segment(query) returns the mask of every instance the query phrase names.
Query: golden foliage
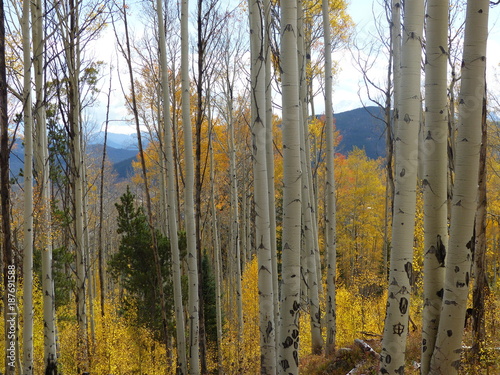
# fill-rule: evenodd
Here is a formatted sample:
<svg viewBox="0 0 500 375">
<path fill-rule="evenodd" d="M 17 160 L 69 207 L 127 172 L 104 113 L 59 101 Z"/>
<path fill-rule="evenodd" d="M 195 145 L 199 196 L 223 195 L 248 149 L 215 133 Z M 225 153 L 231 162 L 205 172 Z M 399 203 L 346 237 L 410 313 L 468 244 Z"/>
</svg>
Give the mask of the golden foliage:
<svg viewBox="0 0 500 375">
<path fill-rule="evenodd" d="M 164 344 L 157 341 L 153 338 L 153 333 L 146 329 L 135 326 L 116 309 L 116 304 L 111 300 L 106 300 L 105 318 L 99 314 L 95 314 L 95 341 L 90 346 L 90 373 L 101 374 L 147 374 L 154 375 L 175 374 L 176 352 L 174 348 L 170 349 L 168 357 Z M 57 311 L 57 317 L 59 345 L 59 364 L 61 372 L 67 374 L 77 374 L 77 340 L 78 326 L 75 316 L 76 307 L 72 304 L 68 304 Z M 35 277 L 33 298 L 34 306 L 34 375 L 44 375 L 43 295 L 39 281 Z M 22 284 L 17 287 L 18 297 L 20 350 L 22 354 L 22 326 L 23 322 L 22 309 Z M 0 356 L 0 368 L 4 368 L 5 362 L 5 356 Z M 0 349 L 5 353 L 5 341 L 1 340 Z M 3 333 L 4 320 L 0 318 L 0 329 Z M 98 307 L 98 300 L 94 303 Z"/>
<path fill-rule="evenodd" d="M 246 265 L 242 278 L 242 294 L 244 317 L 244 321 L 243 334 L 241 338 L 238 336 L 236 315 L 233 320 L 230 316 L 225 322 L 222 349 L 225 374 L 257 374 L 260 370 L 260 343 L 259 320 L 258 285 L 258 264 L 255 257 Z M 225 310 L 229 311 L 229 305 Z M 234 300 L 229 302 L 234 304 Z"/>
</svg>

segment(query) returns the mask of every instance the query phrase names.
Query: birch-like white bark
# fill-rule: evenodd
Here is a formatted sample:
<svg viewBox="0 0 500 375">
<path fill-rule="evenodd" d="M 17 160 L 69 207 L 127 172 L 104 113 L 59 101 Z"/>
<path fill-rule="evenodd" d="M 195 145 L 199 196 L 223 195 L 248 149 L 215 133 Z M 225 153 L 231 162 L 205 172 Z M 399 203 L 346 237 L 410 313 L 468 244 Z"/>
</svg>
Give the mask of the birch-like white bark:
<svg viewBox="0 0 500 375">
<path fill-rule="evenodd" d="M 400 103 L 401 79 L 402 79 L 401 70 L 402 39 L 401 12 L 402 5 L 401 0 L 391 0 L 391 38 L 393 81 L 393 106 L 394 110 L 393 112 L 392 123 L 394 138 L 396 138 L 397 132 L 399 112 Z"/>
<path fill-rule="evenodd" d="M 270 0 L 263 0 L 264 8 L 265 32 L 264 50 L 265 58 L 266 118 L 265 122 L 266 126 L 266 154 L 267 170 L 269 215 L 270 227 L 271 255 L 273 278 L 273 284 L 274 324 L 276 332 L 274 337 L 279 337 L 278 333 L 279 313 L 278 266 L 276 236 L 276 219 L 275 186 L 274 148 L 273 123 L 272 90 L 271 55 L 270 51 L 271 9 L 271 4 Z"/>
<path fill-rule="evenodd" d="M 455 163 L 455 180 L 451 205 L 450 237 L 446 260 L 446 270 L 442 309 L 435 347 L 430 366 L 430 374 L 457 374 L 460 367 L 461 344 L 463 335 L 463 327 L 467 305 L 472 257 L 474 219 L 477 206 L 477 199 L 479 160 L 481 140 L 481 120 L 485 83 L 486 49 L 488 30 L 489 0 L 468 0 L 467 5 L 461 83 L 458 112 L 459 113 Z"/>
<path fill-rule="evenodd" d="M 448 37 L 448 0 L 429 0 L 427 4 L 426 32 L 425 85 L 425 124 L 423 138 L 422 158 L 424 165 L 423 185 L 424 203 L 424 295 L 423 316 L 421 370 L 422 374 L 428 374 L 430 361 L 434 348 L 438 328 L 444 282 L 445 266 L 445 256 L 448 243 L 448 211 L 447 196 L 448 182 L 447 176 L 448 168 L 448 100 L 447 93 Z"/>
<path fill-rule="evenodd" d="M 71 183 L 74 196 L 74 214 L 76 266 L 76 288 L 77 318 L 78 323 L 77 360 L 79 370 L 84 372 L 88 370 L 88 347 L 86 301 L 86 278 L 85 259 L 83 245 L 84 226 L 83 219 L 83 185 L 82 181 L 83 171 L 83 158 L 81 149 L 80 106 L 79 80 L 81 63 L 80 50 L 79 15 L 80 15 L 79 3 L 70 2 L 69 14 L 60 3 L 56 7 L 65 49 L 65 58 L 68 69 L 68 86 L 69 110 L 68 115 L 70 127 L 71 163 L 72 178 Z"/>
<path fill-rule="evenodd" d="M 380 374 L 394 374 L 404 372 L 405 362 L 406 340 L 408 332 L 408 325 L 411 287 L 413 279 L 413 252 L 415 217 L 416 201 L 416 184 L 418 164 L 418 137 L 421 114 L 420 91 L 420 76 L 421 47 L 424 13 L 424 0 L 407 0 L 405 6 L 401 68 L 401 98 L 398 110 L 398 127 L 396 141 L 395 188 L 394 209 L 388 295 L 386 317 L 382 345 Z"/>
<path fill-rule="evenodd" d="M 283 220 L 282 249 L 282 291 L 280 311 L 280 320 L 281 324 L 278 348 L 278 369 L 280 374 L 298 374 L 299 354 L 299 329 L 298 325 L 300 305 L 300 260 L 301 238 L 301 185 L 302 173 L 300 161 L 300 127 L 301 121 L 299 107 L 299 70 L 297 54 L 297 46 L 298 30 L 297 26 L 298 10 L 297 1 L 281 2 L 282 17 L 281 22 L 281 51 L 283 131 Z"/>
<path fill-rule="evenodd" d="M 44 31 L 41 0 L 31 2 L 32 11 L 33 59 L 36 101 L 34 114 L 36 122 L 36 141 L 35 168 L 37 172 L 40 198 L 41 216 L 40 224 L 44 226 L 41 231 L 42 257 L 42 275 L 43 305 L 44 335 L 44 355 L 45 373 L 53 375 L 57 368 L 55 313 L 54 286 L 52 271 L 52 239 L 50 201 L 51 203 L 50 170 L 46 124 L 46 111 L 44 93 L 44 58 L 45 50 Z"/>
<path fill-rule="evenodd" d="M 34 316 L 33 295 L 33 208 L 33 126 L 31 84 L 32 67 L 31 58 L 30 11 L 30 2 L 24 1 L 21 21 L 22 31 L 24 84 L 23 91 L 24 150 L 24 221 L 23 228 L 24 234 L 23 257 L 23 375 L 29 375 L 33 374 L 34 353 L 33 332 Z"/>
<path fill-rule="evenodd" d="M 326 231 L 326 256 L 327 260 L 326 273 L 326 286 L 327 290 L 325 319 L 326 323 L 326 333 L 325 352 L 328 356 L 334 353 L 336 344 L 336 305 L 335 301 L 336 297 L 336 220 L 334 166 L 334 128 L 332 98 L 333 75 L 332 70 L 332 56 L 331 52 L 332 48 L 330 24 L 328 2 L 324 1 L 322 7 L 325 53 L 325 117 L 326 139 L 326 191 L 325 195 L 326 207 L 326 215 L 325 219 Z"/>
<path fill-rule="evenodd" d="M 178 242 L 177 205 L 173 153 L 173 148 L 172 127 L 170 113 L 168 70 L 166 54 L 166 41 L 164 29 L 163 10 L 163 0 L 157 0 L 156 5 L 158 22 L 159 40 L 159 47 L 161 71 L 163 132 L 165 152 L 167 193 L 166 196 L 166 209 L 172 261 L 172 277 L 174 293 L 174 311 L 176 322 L 177 374 L 182 375 L 188 374 L 186 349 L 185 326 L 185 321 L 182 294 L 180 252 Z"/>
<path fill-rule="evenodd" d="M 189 67 L 189 12 L 189 7 L 188 0 L 183 0 L 181 6 L 181 74 L 182 106 L 182 119 L 184 134 L 185 185 L 185 212 L 187 245 L 189 297 L 188 301 L 189 321 L 189 374 L 196 375 L 200 373 L 199 345 L 199 309 L 198 286 L 198 269 L 196 235 L 195 220 L 194 191 L 194 164 L 191 119 L 190 92 Z"/>
<path fill-rule="evenodd" d="M 266 96 L 265 47 L 264 38 L 266 38 L 263 19 L 264 15 L 263 2 L 259 0 L 250 0 L 249 5 L 251 60 L 251 123 L 253 143 L 254 203 L 255 201 L 256 241 L 258 264 L 259 313 L 261 359 L 261 374 L 276 374 L 276 353 L 274 319 L 273 278 L 270 228 L 267 162 L 266 141 Z"/>
</svg>

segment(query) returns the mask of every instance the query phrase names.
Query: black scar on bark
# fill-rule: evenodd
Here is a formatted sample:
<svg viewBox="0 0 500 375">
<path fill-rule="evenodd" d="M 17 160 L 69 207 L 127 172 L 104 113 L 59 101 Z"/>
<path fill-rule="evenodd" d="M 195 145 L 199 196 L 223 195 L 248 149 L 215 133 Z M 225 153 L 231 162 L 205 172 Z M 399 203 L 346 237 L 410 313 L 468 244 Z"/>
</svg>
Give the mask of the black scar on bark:
<svg viewBox="0 0 500 375">
<path fill-rule="evenodd" d="M 299 363 L 298 352 L 296 349 L 294 352 L 293 350 L 293 359 L 294 357 L 296 367 L 298 367 Z"/>
<path fill-rule="evenodd" d="M 457 281 L 456 283 L 456 287 L 458 288 L 462 288 L 466 286 L 466 283 L 461 282 Z"/>
<path fill-rule="evenodd" d="M 404 375 L 405 372 L 404 365 L 401 366 L 396 370 L 395 371 L 396 374 Z"/>
<path fill-rule="evenodd" d="M 401 298 L 399 305 L 399 309 L 401 313 L 402 314 L 406 314 L 408 306 L 408 299 L 403 297 L 404 298 Z"/>
<path fill-rule="evenodd" d="M 460 267 L 459 266 L 455 266 L 454 270 L 456 274 L 457 273 L 460 271 Z"/>
<path fill-rule="evenodd" d="M 266 330 L 266 336 L 269 336 L 272 331 L 273 331 L 272 322 L 270 321 L 268 321 L 268 324 Z"/>
<path fill-rule="evenodd" d="M 466 285 L 468 286 L 470 281 L 470 277 L 469 272 L 466 272 L 465 279 Z"/>
<path fill-rule="evenodd" d="M 288 335 L 283 343 L 283 346 L 285 349 L 291 346 L 292 344 L 293 346 L 293 339 L 289 336 Z"/>
<path fill-rule="evenodd" d="M 466 244 L 466 248 L 470 250 L 473 250 L 474 240 L 474 236 L 473 236 L 470 241 Z"/>
<path fill-rule="evenodd" d="M 451 330 L 447 330 L 447 336 L 449 337 L 453 336 L 453 331 Z"/>
<path fill-rule="evenodd" d="M 280 364 L 284 371 L 285 369 L 285 371 L 290 367 L 288 361 L 288 360 L 284 359 L 285 360 L 281 360 L 280 363 Z"/>
<path fill-rule="evenodd" d="M 392 359 L 391 355 L 388 354 L 385 358 L 385 362 L 388 364 L 392 362 Z"/>
<path fill-rule="evenodd" d="M 295 329 L 291 331 L 293 332 L 292 333 L 291 335 L 294 340 L 296 340 L 299 336 L 299 331 Z"/>
<path fill-rule="evenodd" d="M 436 294 L 439 298 L 443 298 L 444 292 L 443 288 L 441 288 Z"/>
<path fill-rule="evenodd" d="M 413 271 L 411 262 L 407 262 L 404 266 L 406 272 L 409 280 L 410 285 L 413 285 Z"/>
<path fill-rule="evenodd" d="M 443 243 L 440 235 L 438 233 L 437 238 L 437 246 L 435 255 L 440 266 L 440 267 L 444 267 L 445 266 L 446 248 Z"/>
</svg>

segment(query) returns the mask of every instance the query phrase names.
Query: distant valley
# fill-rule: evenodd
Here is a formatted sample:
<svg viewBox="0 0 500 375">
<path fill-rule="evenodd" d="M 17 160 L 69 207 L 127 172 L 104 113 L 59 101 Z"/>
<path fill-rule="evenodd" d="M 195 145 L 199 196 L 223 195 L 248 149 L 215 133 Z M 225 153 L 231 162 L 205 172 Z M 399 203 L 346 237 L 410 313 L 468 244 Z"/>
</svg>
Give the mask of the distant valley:
<svg viewBox="0 0 500 375">
<path fill-rule="evenodd" d="M 335 113 L 336 127 L 342 137 L 336 153 L 348 154 L 354 147 L 364 149 L 368 157 L 376 159 L 385 156 L 385 125 L 382 120 L 384 114 L 379 107 L 365 107 L 339 113 Z M 107 152 L 106 157 L 111 161 L 117 174 L 120 179 L 127 178 L 132 171 L 132 163 L 136 158 L 138 152 L 136 135 L 108 133 L 107 138 Z M 13 176 L 18 176 L 23 167 L 24 154 L 21 141 L 17 141 L 11 153 L 11 171 Z M 89 136 L 89 142 L 85 151 L 90 155 L 102 155 L 104 140 L 104 131 Z"/>
</svg>

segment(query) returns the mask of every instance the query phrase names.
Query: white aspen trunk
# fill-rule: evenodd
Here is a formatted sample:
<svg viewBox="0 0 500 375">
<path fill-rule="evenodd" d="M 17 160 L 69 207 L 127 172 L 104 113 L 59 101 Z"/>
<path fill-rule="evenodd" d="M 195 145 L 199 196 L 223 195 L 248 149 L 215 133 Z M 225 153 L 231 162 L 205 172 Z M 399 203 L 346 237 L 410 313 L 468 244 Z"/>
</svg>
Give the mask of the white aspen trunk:
<svg viewBox="0 0 500 375">
<path fill-rule="evenodd" d="M 5 29 L 5 12 L 3 0 L 0 3 L 0 190 L 2 229 L 2 238 L 1 236 L 2 250 L 3 292 L 2 297 L 3 301 L 4 335 L 5 343 L 4 362 L 6 375 L 16 375 L 16 344 L 18 336 L 17 327 L 17 279 L 18 277 L 16 267 L 13 257 L 13 251 L 11 231 L 11 211 L 10 192 L 9 169 L 9 145 L 10 141 L 9 132 L 8 103 L 6 65 L 6 55 L 5 42 L 6 38 Z"/>
<path fill-rule="evenodd" d="M 298 325 L 300 305 L 300 259 L 301 237 L 301 180 L 302 174 L 300 160 L 300 126 L 301 122 L 299 106 L 299 70 L 297 54 L 297 44 L 298 30 L 297 25 L 298 9 L 296 0 L 281 3 L 282 16 L 281 23 L 281 54 L 283 117 L 283 203 L 282 266 L 282 291 L 280 311 L 280 333 L 278 349 L 278 369 L 280 374 L 298 374 L 299 350 L 299 329 Z"/>
<path fill-rule="evenodd" d="M 472 257 L 474 217 L 477 205 L 478 174 L 481 139 L 481 119 L 485 80 L 486 49 L 488 30 L 489 1 L 485 0 L 467 1 L 466 22 L 464 40 L 461 86 L 459 101 L 459 116 L 455 164 L 455 181 L 451 206 L 450 238 L 446 260 L 446 271 L 443 302 L 435 347 L 431 362 L 430 374 L 458 374 L 460 364 L 461 346 L 468 294 Z"/>
<path fill-rule="evenodd" d="M 24 220 L 23 228 L 24 232 L 23 261 L 23 375 L 29 375 L 33 374 L 34 353 L 33 334 L 34 315 L 33 298 L 33 242 L 34 238 L 33 233 L 33 126 L 31 84 L 31 47 L 30 43 L 31 39 L 30 32 L 30 2 L 23 2 L 22 27 L 23 60 L 24 70 L 23 94 L 24 148 Z"/>
<path fill-rule="evenodd" d="M 304 231 L 305 212 L 304 205 L 304 188 L 303 184 L 307 175 L 304 168 L 303 162 L 304 156 L 303 135 L 305 124 L 307 121 L 307 104 L 306 100 L 305 65 L 304 28 L 304 12 L 302 4 L 302 0 L 297 0 L 297 48 L 298 70 L 299 94 L 299 109 L 300 127 L 299 131 L 302 178 L 301 183 L 301 230 L 300 261 L 300 270 L 301 268 L 300 278 L 301 282 L 300 287 L 300 296 L 301 300 L 300 304 L 304 307 L 304 312 L 308 303 L 309 289 L 307 282 L 307 255 Z"/>
<path fill-rule="evenodd" d="M 392 46 L 391 44 L 392 52 L 393 88 L 393 108 L 394 110 L 392 118 L 392 122 L 393 128 L 392 128 L 394 139 L 397 138 L 398 123 L 400 103 L 401 82 L 402 76 L 401 68 L 402 42 L 401 13 L 402 4 L 400 0 L 392 0 L 391 7 L 392 11 L 391 14 L 391 38 Z"/>
<path fill-rule="evenodd" d="M 271 70 L 270 42 L 271 28 L 271 4 L 270 0 L 263 0 L 264 10 L 265 32 L 264 46 L 265 60 L 265 73 L 266 117 L 265 121 L 266 127 L 266 160 L 267 166 L 268 198 L 269 216 L 270 228 L 271 256 L 273 279 L 273 301 L 275 338 L 279 337 L 278 331 L 279 321 L 279 298 L 278 275 L 278 265 L 276 235 L 276 215 L 275 192 L 274 144 L 273 137 L 273 119 L 272 96 L 272 88 L 271 83 L 272 79 Z"/>
<path fill-rule="evenodd" d="M 445 256 L 448 243 L 448 207 L 447 203 L 448 139 L 447 59 L 448 8 L 448 1 L 436 0 L 428 0 L 427 7 L 425 77 L 425 122 L 422 155 L 424 167 L 423 183 L 424 205 L 424 294 L 422 340 L 421 373 L 428 374 L 430 361 L 434 348 L 438 328 L 444 282 L 445 266 Z"/>
<path fill-rule="evenodd" d="M 487 99 L 486 101 L 487 90 L 485 86 L 485 96 L 483 100 L 482 123 L 482 139 L 480 153 L 480 162 L 478 178 L 479 180 L 478 187 L 477 208 L 475 220 L 475 239 L 473 273 L 474 279 L 472 295 L 472 346 L 471 350 L 474 362 L 478 364 L 486 358 L 484 354 L 489 353 L 485 350 L 486 338 L 486 325 L 485 302 L 490 293 L 490 289 L 488 281 L 486 260 L 487 240 L 486 234 L 488 198 L 487 189 L 487 177 L 488 177 L 486 160 L 487 156 L 488 125 L 487 122 Z"/>
<path fill-rule="evenodd" d="M 44 62 L 44 51 L 42 5 L 41 0 L 31 2 L 32 9 L 33 39 L 33 64 L 35 76 L 36 103 L 35 109 L 37 149 L 35 156 L 35 168 L 37 172 L 40 198 L 41 216 L 40 224 L 42 228 L 40 232 L 42 247 L 42 275 L 43 305 L 44 335 L 44 353 L 45 373 L 49 375 L 55 374 L 57 370 L 55 315 L 54 286 L 52 274 L 52 244 L 51 215 L 50 204 L 51 200 L 50 171 L 46 125 L 46 111 L 43 86 L 44 86 L 43 68 Z"/>
<path fill-rule="evenodd" d="M 157 12 L 159 35 L 159 44 L 161 71 L 162 99 L 162 107 L 165 155 L 166 161 L 167 180 L 166 209 L 172 261 L 172 277 L 174 293 L 174 308 L 176 323 L 177 372 L 180 375 L 184 375 L 188 373 L 187 368 L 187 364 L 184 311 L 182 297 L 181 268 L 180 253 L 178 243 L 177 205 L 174 166 L 172 128 L 170 113 L 168 70 L 166 58 L 166 43 L 164 30 L 163 9 L 163 0 L 157 0 L 156 4 Z"/>
<path fill-rule="evenodd" d="M 189 13 L 188 0 L 183 0 L 181 8 L 181 66 L 182 88 L 182 118 L 184 134 L 185 184 L 185 212 L 188 260 L 189 296 L 188 306 L 189 316 L 189 374 L 196 375 L 200 373 L 199 345 L 199 317 L 198 278 L 198 269 L 196 235 L 195 220 L 194 191 L 194 168 L 193 147 L 191 121 L 189 69 L 189 44 L 188 21 Z"/>
<path fill-rule="evenodd" d="M 90 335 L 89 340 L 92 347 L 95 345 L 95 330 L 94 307 L 95 293 L 93 261 L 92 256 L 93 258 L 92 250 L 90 245 L 89 232 L 88 207 L 88 201 L 87 176 L 85 160 L 83 159 L 84 151 L 82 153 L 82 168 L 83 174 L 82 178 L 83 192 L 83 208 L 84 238 L 83 242 L 84 244 L 86 272 L 88 293 L 88 319 L 90 330 Z M 82 144 L 81 149 L 84 150 L 83 137 L 82 138 Z"/>
<path fill-rule="evenodd" d="M 244 322 L 243 315 L 242 286 L 241 282 L 242 272 L 242 266 L 247 260 L 245 256 L 243 258 L 244 262 L 241 261 L 240 232 L 240 219 L 238 203 L 238 185 L 236 169 L 236 145 L 234 139 L 233 104 L 233 99 L 229 93 L 228 98 L 228 122 L 229 142 L 230 164 L 229 168 L 230 180 L 230 218 L 231 222 L 230 227 L 230 250 L 233 254 L 233 260 L 235 268 L 235 280 L 237 315 L 237 324 L 239 343 L 240 347 L 242 344 L 241 340 L 243 337 Z M 228 92 L 231 93 L 234 89 L 228 87 Z M 244 354 L 240 350 L 239 354 Z M 242 358 L 239 358 L 240 363 Z"/>
<path fill-rule="evenodd" d="M 84 372 L 88 370 L 88 347 L 86 301 L 86 278 L 85 259 L 83 245 L 84 226 L 83 221 L 83 185 L 82 181 L 83 165 L 81 146 L 79 78 L 80 64 L 79 5 L 73 1 L 69 3 L 69 15 L 60 3 L 56 8 L 62 29 L 63 41 L 65 49 L 65 58 L 68 69 L 68 92 L 69 108 L 68 115 L 71 150 L 71 183 L 73 192 L 74 206 L 75 254 L 76 270 L 76 295 L 78 330 L 78 338 L 77 343 L 78 351 L 77 356 L 78 370 Z"/>
<path fill-rule="evenodd" d="M 265 47 L 264 38 L 266 37 L 263 19 L 263 3 L 259 0 L 250 0 L 249 5 L 251 56 L 251 107 L 252 111 L 251 122 L 253 145 L 254 200 L 255 206 L 256 243 L 258 262 L 258 279 L 260 323 L 261 374 L 276 374 L 276 367 L 275 323 L 273 289 L 273 277 L 269 209 L 269 187 L 267 167 L 266 138 L 266 85 L 265 62 Z"/>
<path fill-rule="evenodd" d="M 322 7 L 325 53 L 325 116 L 326 138 L 326 194 L 325 192 L 326 212 L 325 222 L 326 228 L 326 256 L 327 260 L 326 271 L 326 285 L 327 289 L 326 300 L 326 334 L 325 353 L 330 356 L 335 352 L 336 340 L 336 234 L 336 220 L 334 166 L 334 126 L 332 100 L 333 83 L 332 62 L 332 57 L 331 52 L 332 48 L 328 1 L 323 1 Z"/>
<path fill-rule="evenodd" d="M 421 109 L 420 96 L 420 74 L 421 48 L 424 8 L 423 0 L 408 0 L 405 4 L 401 69 L 402 80 L 401 85 L 401 97 L 398 120 L 398 128 L 396 141 L 395 188 L 393 227 L 387 306 L 381 356 L 380 374 L 392 374 L 404 372 L 405 362 L 406 341 L 408 330 L 410 295 L 413 276 L 413 252 L 415 217 L 416 201 L 416 184 L 418 164 L 418 138 Z"/>
<path fill-rule="evenodd" d="M 312 354 L 321 354 L 323 346 L 323 340 L 321 330 L 321 312 L 319 302 L 319 291 L 316 262 L 316 254 L 314 219 L 311 195 L 311 188 L 312 176 L 309 180 L 309 153 L 305 150 L 309 146 L 306 140 L 308 133 L 308 123 L 307 116 L 303 115 L 302 128 L 300 133 L 301 143 L 301 167 L 305 174 L 302 179 L 302 218 L 303 247 L 302 251 L 303 255 L 302 259 L 304 262 L 301 267 L 304 280 L 305 290 L 301 292 L 309 307 L 311 334 Z M 303 99 L 302 111 L 307 113 L 307 102 Z M 306 94 L 305 81 L 301 88 L 301 93 Z"/>
<path fill-rule="evenodd" d="M 313 209 L 312 204 L 314 195 L 312 192 L 312 172 L 310 179 L 310 160 L 309 143 L 307 139 L 309 134 L 308 127 L 309 123 L 308 108 L 307 67 L 305 40 L 303 33 L 304 25 L 304 12 L 302 8 L 302 2 L 298 1 L 298 48 L 299 70 L 299 93 L 301 121 L 300 138 L 302 181 L 301 187 L 302 203 L 302 222 L 303 243 L 301 261 L 302 276 L 301 295 L 305 302 L 309 307 L 311 334 L 312 354 L 318 354 L 322 353 L 323 341 L 321 330 L 321 313 L 319 304 L 318 283 L 316 260 L 315 242 L 314 238 L 315 232 Z"/>
<path fill-rule="evenodd" d="M 107 291 L 109 284 L 105 275 L 105 265 L 107 262 L 105 249 L 106 249 L 105 241 L 103 238 L 103 233 L 105 224 L 104 217 L 104 185 L 105 167 L 107 151 L 107 143 L 111 95 L 112 87 L 112 73 L 113 69 L 111 65 L 110 70 L 109 88 L 108 86 L 106 111 L 103 150 L 101 165 L 99 187 L 99 220 L 97 240 L 98 252 L 98 268 L 100 292 L 100 303 L 101 317 L 105 318 L 105 307 Z"/>
<path fill-rule="evenodd" d="M 88 369 L 88 345 L 86 299 L 86 271 L 84 243 L 84 227 L 83 212 L 84 208 L 83 199 L 83 183 L 82 179 L 83 169 L 82 161 L 80 124 L 78 114 L 79 110 L 79 103 L 74 99 L 75 106 L 78 110 L 75 110 L 73 122 L 73 166 L 74 176 L 73 176 L 75 208 L 75 241 L 77 277 L 77 312 L 78 326 L 79 354 L 81 370 Z"/>
</svg>

